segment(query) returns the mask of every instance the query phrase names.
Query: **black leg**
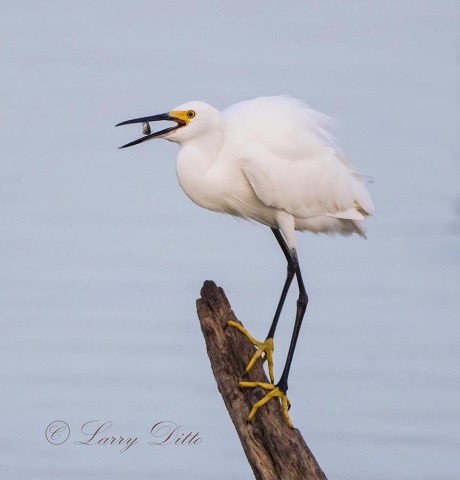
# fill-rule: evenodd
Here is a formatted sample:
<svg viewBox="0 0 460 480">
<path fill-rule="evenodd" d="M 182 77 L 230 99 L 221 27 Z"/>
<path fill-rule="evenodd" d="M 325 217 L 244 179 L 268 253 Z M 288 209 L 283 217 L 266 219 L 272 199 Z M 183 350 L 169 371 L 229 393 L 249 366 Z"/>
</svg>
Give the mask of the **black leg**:
<svg viewBox="0 0 460 480">
<path fill-rule="evenodd" d="M 281 248 L 288 262 L 287 269 L 287 276 L 285 282 L 278 305 L 271 325 L 268 333 L 266 338 L 273 338 L 275 333 L 278 322 L 282 309 L 294 275 L 296 272 L 296 263 L 298 266 L 298 262 L 295 261 L 283 237 L 278 229 L 273 228 L 271 229 Z"/>
<path fill-rule="evenodd" d="M 270 378 L 272 383 L 268 384 L 263 382 L 249 382 L 243 381 L 239 383 L 240 387 L 247 388 L 260 387 L 269 391 L 262 399 L 255 403 L 247 419 L 251 421 L 258 409 L 272 399 L 276 397 L 280 399 L 282 408 L 283 414 L 289 426 L 293 428 L 288 412 L 290 405 L 286 395 L 288 388 L 288 377 L 299 333 L 308 302 L 308 298 L 303 281 L 299 265 L 297 254 L 295 249 L 290 249 L 281 233 L 278 229 L 272 228 L 272 231 L 280 246 L 287 260 L 287 275 L 275 315 L 265 342 L 259 342 L 252 338 L 244 328 L 234 322 L 230 321 L 229 324 L 237 328 L 245 334 L 255 345 L 259 347 L 246 368 L 246 372 L 248 372 L 262 353 L 266 353 L 264 359 L 268 362 Z M 273 345 L 273 338 L 284 303 L 294 275 L 296 275 L 299 291 L 299 297 L 297 303 L 296 317 L 292 336 L 283 372 L 278 383 L 274 386 L 273 363 L 272 359 Z"/>
<path fill-rule="evenodd" d="M 293 255 L 295 259 L 296 273 L 299 291 L 299 297 L 297 303 L 296 317 L 291 340 L 284 369 L 281 378 L 277 385 L 278 388 L 284 393 L 286 393 L 288 386 L 288 378 L 291 365 L 295 349 L 301 326 L 303 318 L 304 317 L 308 302 L 308 296 L 304 285 L 296 253 L 294 250 Z"/>
</svg>

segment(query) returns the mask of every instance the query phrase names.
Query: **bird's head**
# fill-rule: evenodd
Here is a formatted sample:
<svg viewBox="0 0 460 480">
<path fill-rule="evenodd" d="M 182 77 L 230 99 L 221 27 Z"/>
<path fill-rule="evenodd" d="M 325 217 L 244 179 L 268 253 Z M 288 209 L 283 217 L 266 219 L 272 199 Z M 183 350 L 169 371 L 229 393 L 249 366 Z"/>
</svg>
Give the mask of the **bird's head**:
<svg viewBox="0 0 460 480">
<path fill-rule="evenodd" d="M 118 148 L 126 148 L 156 138 L 161 138 L 181 144 L 193 138 L 197 138 L 210 132 L 214 133 L 218 128 L 223 130 L 224 120 L 219 111 L 207 103 L 198 101 L 194 101 L 180 105 L 169 112 L 146 117 L 142 117 L 122 122 L 115 126 L 142 123 L 144 136 Z M 175 125 L 153 133 L 151 133 L 150 126 L 150 122 L 155 122 L 158 121 L 170 121 L 175 122 Z"/>
</svg>

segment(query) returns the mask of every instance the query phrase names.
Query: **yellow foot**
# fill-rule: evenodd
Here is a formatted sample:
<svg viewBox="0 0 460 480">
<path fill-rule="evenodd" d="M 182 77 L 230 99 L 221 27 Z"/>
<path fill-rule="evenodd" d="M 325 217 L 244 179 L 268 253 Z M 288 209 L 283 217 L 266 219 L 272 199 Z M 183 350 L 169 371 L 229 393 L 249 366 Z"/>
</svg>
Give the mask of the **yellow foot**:
<svg viewBox="0 0 460 480">
<path fill-rule="evenodd" d="M 254 404 L 252 409 L 248 417 L 248 421 L 251 421 L 260 407 L 264 405 L 270 400 L 275 397 L 280 398 L 282 410 L 284 416 L 287 423 L 290 428 L 294 428 L 289 416 L 288 411 L 290 407 L 290 403 L 286 395 L 276 386 L 272 384 L 260 382 L 243 382 L 239 382 L 239 386 L 245 388 L 249 388 L 260 387 L 264 389 L 270 391 L 261 400 Z"/>
<path fill-rule="evenodd" d="M 257 349 L 247 366 L 245 372 L 246 374 L 252 368 L 259 357 L 263 354 L 265 354 L 261 361 L 265 362 L 266 360 L 268 366 L 269 376 L 272 383 L 274 382 L 273 357 L 274 346 L 273 343 L 273 338 L 267 338 L 264 342 L 260 342 L 253 338 L 245 328 L 240 324 L 236 322 L 232 321 L 228 321 L 228 325 L 236 328 L 246 336 L 250 341 L 253 344 L 257 347 Z"/>
</svg>

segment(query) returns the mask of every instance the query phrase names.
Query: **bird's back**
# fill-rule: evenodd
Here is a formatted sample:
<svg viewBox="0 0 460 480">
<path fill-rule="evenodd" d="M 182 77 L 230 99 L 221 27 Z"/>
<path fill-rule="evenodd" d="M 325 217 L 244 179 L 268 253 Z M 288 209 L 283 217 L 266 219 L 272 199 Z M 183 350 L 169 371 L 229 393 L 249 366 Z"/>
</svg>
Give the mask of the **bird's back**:
<svg viewBox="0 0 460 480">
<path fill-rule="evenodd" d="M 372 200 L 364 184 L 362 175 L 354 171 L 339 151 L 332 137 L 325 128 L 330 122 L 328 117 L 311 109 L 299 100 L 284 96 L 258 98 L 236 104 L 222 112 L 227 120 L 227 137 L 231 150 L 239 152 L 241 167 L 258 198 L 267 206 L 284 211 L 294 216 L 296 229 L 317 232 L 349 234 L 355 232 L 363 234 L 361 221 L 373 212 Z"/>
</svg>

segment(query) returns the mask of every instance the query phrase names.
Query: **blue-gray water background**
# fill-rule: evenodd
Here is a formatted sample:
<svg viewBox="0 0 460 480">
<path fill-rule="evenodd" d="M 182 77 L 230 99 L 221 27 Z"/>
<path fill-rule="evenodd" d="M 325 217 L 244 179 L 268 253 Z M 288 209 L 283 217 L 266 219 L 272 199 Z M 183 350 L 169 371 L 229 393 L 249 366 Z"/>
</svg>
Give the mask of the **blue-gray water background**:
<svg viewBox="0 0 460 480">
<path fill-rule="evenodd" d="M 268 229 L 201 210 L 184 196 L 174 175 L 177 146 L 160 140 L 122 151 L 116 147 L 141 135 L 139 127 L 112 128 L 119 121 L 166 111 L 187 100 L 202 99 L 220 108 L 259 95 L 288 94 L 302 98 L 339 121 L 334 135 L 356 168 L 376 178 L 370 187 L 377 209 L 376 219 L 368 222 L 368 241 L 298 234 L 298 247 L 311 301 L 295 357 L 290 384 L 291 414 L 330 480 L 452 480 L 460 478 L 460 287 L 459 36 L 460 10 L 458 1 L 190 2 L 186 1 L 99 1 L 91 2 L 26 1 L 2 3 L 0 19 L 1 91 L 0 229 L 0 385 L 0 478 L 5 479 L 232 479 L 251 478 L 251 472 L 214 383 L 195 312 L 195 300 L 204 279 L 212 279 L 225 288 L 235 312 L 257 338 L 265 335 L 285 276 L 284 259 Z M 90 420 L 113 421 L 112 434 L 139 436 L 142 443 L 122 454 L 114 447 L 73 445 L 81 439 L 80 426 Z M 150 425 L 163 420 L 175 421 L 186 432 L 198 432 L 204 441 L 198 446 L 148 446 Z M 292 293 L 276 339 L 276 372 L 281 370 L 292 327 L 295 299 Z M 64 420 L 71 426 L 71 438 L 61 446 L 51 446 L 45 439 L 45 427 L 53 420 Z"/>
</svg>

